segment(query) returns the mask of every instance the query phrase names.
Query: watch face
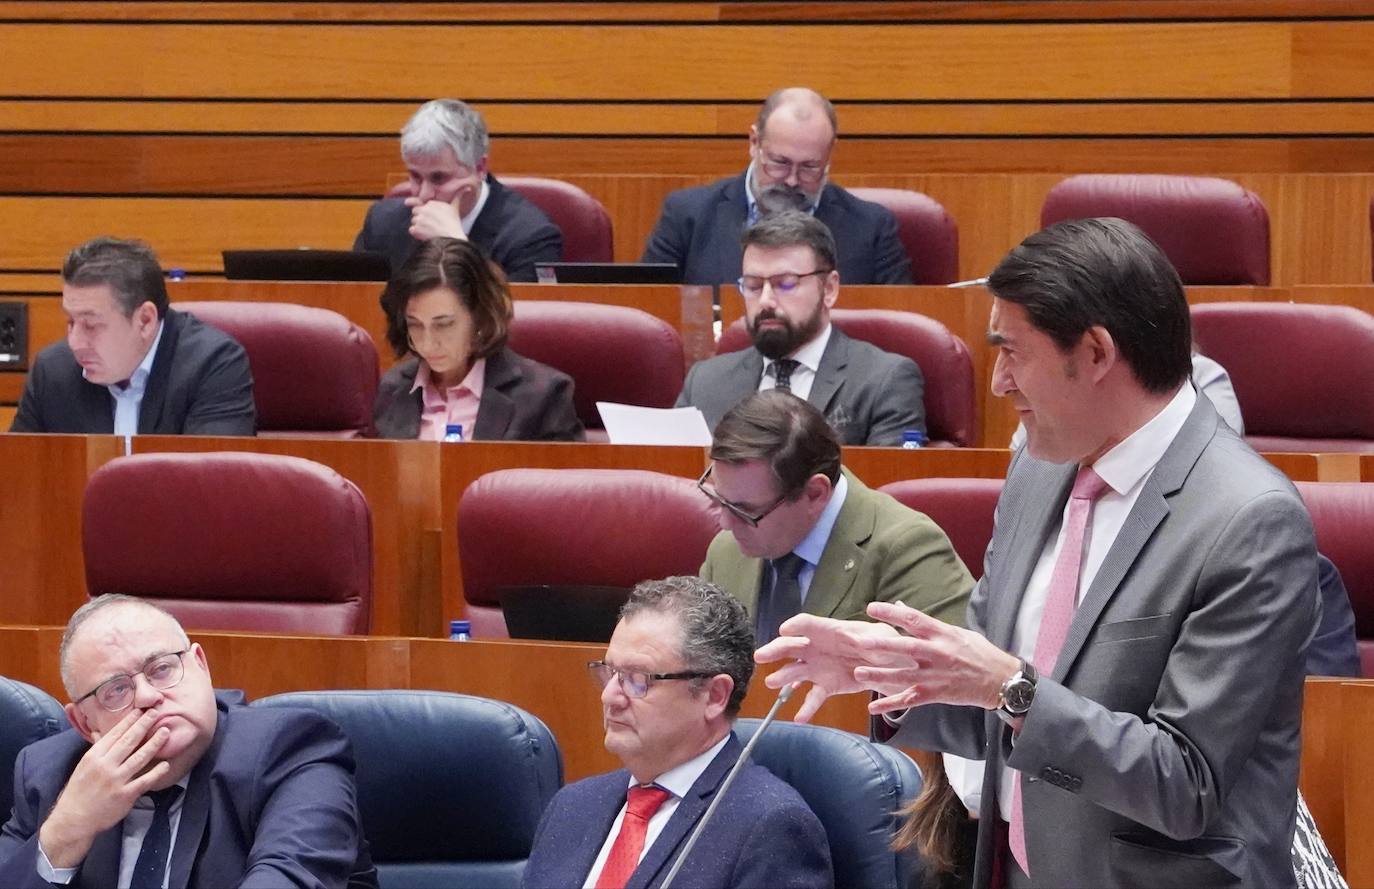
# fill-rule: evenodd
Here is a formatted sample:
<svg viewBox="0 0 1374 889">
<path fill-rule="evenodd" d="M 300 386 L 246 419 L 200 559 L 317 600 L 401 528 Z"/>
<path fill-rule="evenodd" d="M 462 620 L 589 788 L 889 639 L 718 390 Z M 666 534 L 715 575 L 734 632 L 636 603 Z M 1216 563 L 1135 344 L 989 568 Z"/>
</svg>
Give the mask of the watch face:
<svg viewBox="0 0 1374 889">
<path fill-rule="evenodd" d="M 1003 687 L 1003 708 L 1014 715 L 1022 715 L 1028 711 L 1033 700 L 1035 688 L 1034 682 L 1023 676 L 1018 675 Z"/>
</svg>

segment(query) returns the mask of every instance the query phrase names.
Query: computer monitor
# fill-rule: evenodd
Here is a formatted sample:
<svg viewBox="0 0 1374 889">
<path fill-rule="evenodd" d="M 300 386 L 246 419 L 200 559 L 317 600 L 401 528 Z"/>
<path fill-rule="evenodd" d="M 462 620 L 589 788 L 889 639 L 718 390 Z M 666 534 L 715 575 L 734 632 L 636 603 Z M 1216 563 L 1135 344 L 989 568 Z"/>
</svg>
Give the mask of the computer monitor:
<svg viewBox="0 0 1374 889">
<path fill-rule="evenodd" d="M 235 280 L 348 281 L 388 281 L 390 274 L 390 263 L 385 254 L 340 250 L 290 249 L 267 249 L 263 250 L 223 250 L 222 255 L 226 279 Z"/>
</svg>

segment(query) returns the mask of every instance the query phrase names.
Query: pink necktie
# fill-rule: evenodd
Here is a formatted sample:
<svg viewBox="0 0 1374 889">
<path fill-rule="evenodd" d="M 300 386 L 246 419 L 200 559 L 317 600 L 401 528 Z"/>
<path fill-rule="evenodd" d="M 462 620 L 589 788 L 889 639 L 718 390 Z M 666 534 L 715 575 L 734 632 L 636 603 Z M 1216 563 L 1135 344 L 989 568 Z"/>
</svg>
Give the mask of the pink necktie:
<svg viewBox="0 0 1374 889">
<path fill-rule="evenodd" d="M 1094 502 L 1109 490 L 1109 486 L 1089 467 L 1083 467 L 1078 472 L 1071 494 L 1064 540 L 1054 566 L 1037 636 L 1032 662 L 1041 676 L 1052 674 L 1076 609 L 1081 564 L 1086 538 L 1086 531 Z M 1009 844 L 1014 859 L 1023 872 L 1030 876 L 1027 858 L 1019 775 L 1012 787 L 1012 802 L 1009 823 Z"/>
<path fill-rule="evenodd" d="M 596 883 L 596 889 L 622 889 L 638 865 L 642 853 L 649 820 L 672 794 L 668 791 L 655 785 L 630 787 L 628 791 L 626 811 L 618 834 Z"/>
</svg>

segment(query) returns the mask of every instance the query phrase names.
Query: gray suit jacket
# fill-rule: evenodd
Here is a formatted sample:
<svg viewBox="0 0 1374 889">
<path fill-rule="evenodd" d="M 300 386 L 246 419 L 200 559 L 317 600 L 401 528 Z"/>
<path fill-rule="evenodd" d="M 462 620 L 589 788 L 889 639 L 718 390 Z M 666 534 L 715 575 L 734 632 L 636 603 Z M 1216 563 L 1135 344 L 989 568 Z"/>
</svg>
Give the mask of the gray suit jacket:
<svg viewBox="0 0 1374 889">
<path fill-rule="evenodd" d="M 822 411 L 845 445 L 901 445 L 903 430 L 926 430 L 923 400 L 923 377 L 920 369 L 911 359 L 880 350 L 872 344 L 849 337 L 834 325 L 807 400 Z M 701 410 L 712 431 L 727 411 L 745 396 L 757 390 L 764 370 L 764 357 L 753 347 L 699 361 L 689 370 L 676 406 L 694 406 Z"/>
<path fill-rule="evenodd" d="M 163 320 L 163 331 L 140 406 L 137 430 L 140 434 L 178 434 L 223 436 L 254 436 L 256 418 L 252 378 L 247 355 L 240 344 L 222 331 L 203 323 L 190 314 L 168 309 Z M 110 434 L 114 428 L 114 401 L 106 387 L 86 381 L 65 339 L 42 349 L 30 370 L 11 432 Z"/>
<path fill-rule="evenodd" d="M 584 440 L 584 431 L 574 408 L 572 379 L 559 371 L 504 348 L 488 358 L 484 386 L 474 430 L 464 430 L 465 440 Z M 423 393 L 412 391 L 419 366 L 418 359 L 412 357 L 393 366 L 382 378 L 374 405 L 373 420 L 379 438 L 414 439 L 419 435 Z"/>
<path fill-rule="evenodd" d="M 1004 763 L 1020 773 L 1030 871 L 1038 886 L 1292 886 L 1291 846 L 1296 806 L 1304 649 L 1317 621 L 1315 542 L 1309 517 L 1292 484 L 1220 421 L 1210 401 L 1200 399 L 1185 425 L 1153 472 L 1074 617 L 1053 675 L 1040 677 L 1035 700 L 1013 747 L 1010 731 L 992 711 L 934 704 L 909 711 L 893 742 L 987 760 L 974 885 L 988 886 L 993 851 L 997 793 Z M 1014 461 L 998 507 L 998 522 L 986 556 L 986 571 L 970 602 L 969 625 L 1008 650 L 1022 593 L 1049 534 L 1057 527 L 1077 467 L 1039 462 L 1023 452 Z"/>
</svg>

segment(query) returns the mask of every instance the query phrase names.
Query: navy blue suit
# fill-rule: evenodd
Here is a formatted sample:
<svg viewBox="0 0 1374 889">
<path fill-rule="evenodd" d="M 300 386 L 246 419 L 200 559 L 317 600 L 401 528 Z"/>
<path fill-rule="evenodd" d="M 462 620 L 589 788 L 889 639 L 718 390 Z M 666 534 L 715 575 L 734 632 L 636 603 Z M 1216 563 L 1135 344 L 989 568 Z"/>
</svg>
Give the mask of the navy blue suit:
<svg viewBox="0 0 1374 889">
<path fill-rule="evenodd" d="M 672 885 L 681 889 L 741 889 L 745 887 L 832 887 L 833 881 L 828 842 L 821 824 L 795 790 L 761 766 L 751 764 L 742 772 L 724 799 Z M 553 798 L 540 823 L 521 885 L 527 889 L 576 888 L 584 883 L 626 797 L 630 778 L 624 769 L 565 786 Z M 683 799 L 630 878 L 625 889 L 644 889 L 660 885 L 742 749 L 734 733 Z"/>
<path fill-rule="evenodd" d="M 169 887 L 206 887 L 255 886 L 376 887 L 378 881 L 362 834 L 353 775 L 354 761 L 349 743 L 337 725 L 313 711 L 229 706 L 221 698 L 215 739 L 191 773 L 171 860 Z M 89 745 L 76 731 L 65 731 L 25 747 L 15 761 L 15 809 L 0 833 L 0 885 L 12 889 L 50 887 L 37 873 L 38 830 Z M 98 835 L 70 886 L 91 889 L 115 886 L 120 863 L 122 823 Z"/>
<path fill-rule="evenodd" d="M 686 284 L 734 284 L 742 274 L 742 250 L 740 239 L 748 221 L 747 196 L 744 174 L 703 186 L 674 191 L 665 199 L 660 217 L 646 245 L 641 262 L 676 263 Z M 899 239 L 896 219 L 890 211 L 877 204 L 860 200 L 836 184 L 825 185 L 814 217 L 826 224 L 835 239 L 841 284 L 909 284 L 913 282 L 911 263 Z"/>
</svg>

